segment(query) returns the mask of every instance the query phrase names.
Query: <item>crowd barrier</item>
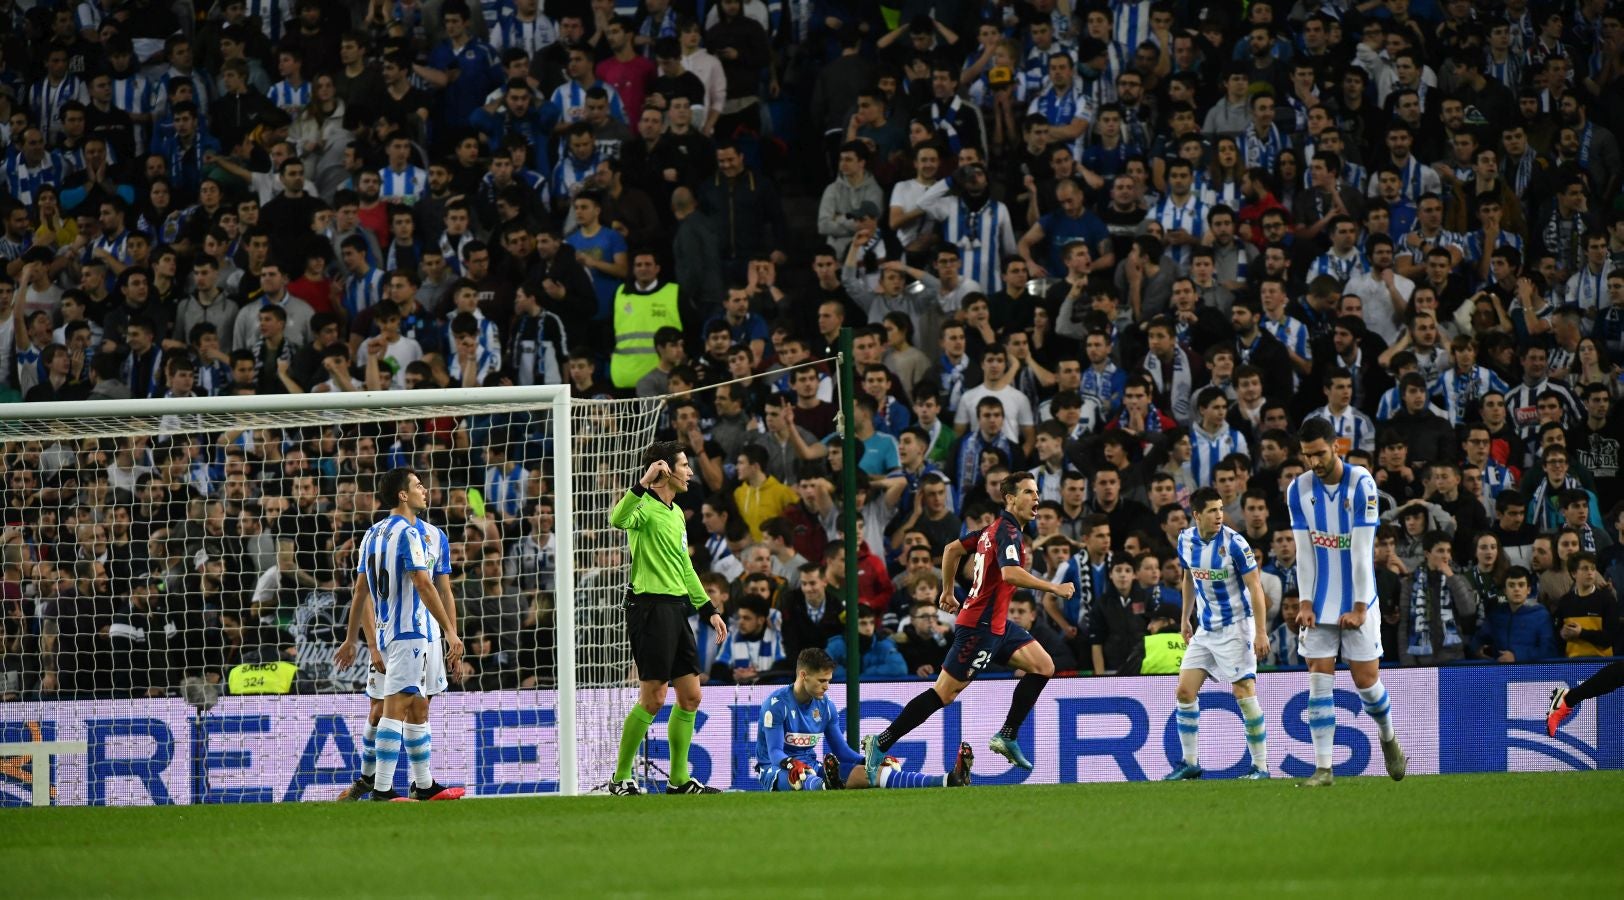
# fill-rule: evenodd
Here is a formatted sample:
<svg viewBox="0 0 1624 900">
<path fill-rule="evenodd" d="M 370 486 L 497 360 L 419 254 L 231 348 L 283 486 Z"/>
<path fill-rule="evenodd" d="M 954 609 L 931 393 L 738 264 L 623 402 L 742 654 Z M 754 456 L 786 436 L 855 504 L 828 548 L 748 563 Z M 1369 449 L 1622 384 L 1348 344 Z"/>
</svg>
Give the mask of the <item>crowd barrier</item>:
<svg viewBox="0 0 1624 900">
<path fill-rule="evenodd" d="M 361 695 L 226 697 L 210 710 L 198 711 L 177 698 L 0 705 L 0 744 L 41 741 L 84 742 L 85 753 L 53 757 L 51 801 L 57 805 L 125 805 L 330 800 L 358 774 L 367 702 Z M 1173 676 L 1127 678 L 1065 678 L 1051 680 L 1019 738 L 1036 768 L 1020 772 L 983 748 L 1005 716 L 1014 680 L 979 682 L 890 751 L 910 767 L 937 772 L 949 767 L 960 739 L 977 747 L 976 784 L 1104 782 L 1160 778 L 1180 755 L 1174 716 Z M 1624 768 L 1624 692 L 1588 702 L 1554 739 L 1546 736 L 1544 718 L 1551 686 L 1578 683 L 1599 667 L 1591 663 L 1388 670 L 1383 675 L 1412 774 Z M 467 785 L 471 797 L 545 793 L 558 791 L 556 722 L 552 691 L 449 693 L 435 699 L 432 715 L 435 778 L 443 783 Z M 724 789 L 757 790 L 754 757 L 759 705 L 773 687 L 706 687 L 691 754 L 694 776 Z M 1313 769 L 1305 672 L 1260 675 L 1259 692 L 1267 717 L 1271 769 L 1279 776 L 1304 777 Z M 1235 777 L 1247 771 L 1246 745 L 1238 707 L 1227 689 L 1210 685 L 1202 694 L 1201 758 L 1209 777 Z M 1383 773 L 1377 734 L 1345 672 L 1338 675 L 1335 773 L 1341 776 Z M 923 686 L 917 682 L 863 684 L 863 731 L 876 733 Z M 0 759 L 0 806 L 31 803 L 35 774 L 25 758 Z M 607 718 L 596 726 L 618 728 L 621 700 L 582 691 L 581 708 Z M 665 760 L 664 725 L 669 706 L 650 733 L 649 754 L 658 764 Z M 407 768 L 403 763 L 396 776 L 403 788 Z"/>
</svg>

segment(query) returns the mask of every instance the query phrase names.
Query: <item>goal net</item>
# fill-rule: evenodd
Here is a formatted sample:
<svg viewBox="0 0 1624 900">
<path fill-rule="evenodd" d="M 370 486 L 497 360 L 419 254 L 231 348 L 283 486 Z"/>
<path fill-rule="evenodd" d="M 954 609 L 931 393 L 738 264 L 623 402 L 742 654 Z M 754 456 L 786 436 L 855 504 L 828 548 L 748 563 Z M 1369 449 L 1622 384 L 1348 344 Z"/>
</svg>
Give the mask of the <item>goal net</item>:
<svg viewBox="0 0 1624 900">
<path fill-rule="evenodd" d="M 467 654 L 431 707 L 435 777 L 479 795 L 589 792 L 610 779 L 622 719 L 636 695 L 621 612 L 629 563 L 623 535 L 611 530 L 607 513 L 634 481 L 662 408 L 659 400 L 573 401 L 564 387 L 531 387 L 12 406 L 0 417 L 0 608 L 0 805 L 24 805 L 47 774 L 57 805 L 330 800 L 361 771 L 368 654 L 340 666 L 361 535 L 382 514 L 373 481 L 392 468 L 410 465 L 430 488 L 427 520 L 445 533 L 440 570 L 449 581 Z M 49 764 L 15 747 L 32 742 L 65 742 Z"/>
</svg>

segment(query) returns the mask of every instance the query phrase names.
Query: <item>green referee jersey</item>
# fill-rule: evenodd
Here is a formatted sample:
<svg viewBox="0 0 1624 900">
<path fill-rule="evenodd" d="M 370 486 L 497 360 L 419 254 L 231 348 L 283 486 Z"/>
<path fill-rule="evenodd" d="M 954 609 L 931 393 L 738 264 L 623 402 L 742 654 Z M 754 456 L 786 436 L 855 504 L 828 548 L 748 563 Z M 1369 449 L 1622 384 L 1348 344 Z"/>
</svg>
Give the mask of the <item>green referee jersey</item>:
<svg viewBox="0 0 1624 900">
<path fill-rule="evenodd" d="M 628 532 L 631 553 L 630 580 L 633 593 L 688 596 L 696 609 L 703 607 L 709 600 L 694 569 L 687 551 L 686 538 L 687 524 L 683 511 L 673 505 L 668 506 L 652 493 L 639 486 L 627 492 L 610 513 L 610 524 Z"/>
</svg>

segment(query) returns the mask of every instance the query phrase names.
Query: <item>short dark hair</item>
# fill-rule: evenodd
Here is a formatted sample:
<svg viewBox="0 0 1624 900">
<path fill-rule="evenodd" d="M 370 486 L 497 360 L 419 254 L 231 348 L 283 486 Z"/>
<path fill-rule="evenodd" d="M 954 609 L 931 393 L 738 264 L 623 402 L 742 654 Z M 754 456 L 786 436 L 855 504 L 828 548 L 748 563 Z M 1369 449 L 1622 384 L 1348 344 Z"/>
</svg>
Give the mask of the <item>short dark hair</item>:
<svg viewBox="0 0 1624 900">
<path fill-rule="evenodd" d="M 802 650 L 798 656 L 796 666 L 799 671 L 817 672 L 834 671 L 835 663 L 832 657 L 822 648 L 813 646 Z"/>
<path fill-rule="evenodd" d="M 1020 471 L 1011 474 L 1003 480 L 1000 486 L 1000 492 L 1003 498 L 1015 496 L 1021 482 L 1036 479 L 1029 471 Z"/>
<path fill-rule="evenodd" d="M 682 447 L 677 441 L 657 441 L 645 449 L 642 455 L 641 465 L 645 468 L 656 462 L 662 461 L 675 468 L 677 454 L 684 451 Z"/>
<path fill-rule="evenodd" d="M 1334 442 L 1336 438 L 1335 430 L 1328 421 L 1322 418 L 1311 418 L 1304 422 L 1299 430 L 1298 439 L 1300 444 L 1306 443 L 1317 440 L 1323 440 L 1329 443 Z"/>
<path fill-rule="evenodd" d="M 753 443 L 744 445 L 739 448 L 738 455 L 745 458 L 751 463 L 759 467 L 765 467 L 770 459 L 766 447 Z"/>
<path fill-rule="evenodd" d="M 1192 495 L 1190 501 L 1190 512 L 1194 514 L 1198 513 L 1209 503 L 1214 501 L 1222 503 L 1222 499 L 1216 488 L 1209 486 L 1198 488 Z"/>
<path fill-rule="evenodd" d="M 399 504 L 399 495 L 408 489 L 411 480 L 416 474 L 411 467 L 398 467 L 385 473 L 379 481 L 378 486 L 378 500 L 381 507 L 385 509 L 392 509 Z"/>
<path fill-rule="evenodd" d="M 1566 562 L 1566 571 L 1571 575 L 1577 572 L 1580 565 L 1586 562 L 1599 569 L 1599 563 L 1596 554 L 1588 551 L 1580 550 L 1570 555 Z"/>
</svg>

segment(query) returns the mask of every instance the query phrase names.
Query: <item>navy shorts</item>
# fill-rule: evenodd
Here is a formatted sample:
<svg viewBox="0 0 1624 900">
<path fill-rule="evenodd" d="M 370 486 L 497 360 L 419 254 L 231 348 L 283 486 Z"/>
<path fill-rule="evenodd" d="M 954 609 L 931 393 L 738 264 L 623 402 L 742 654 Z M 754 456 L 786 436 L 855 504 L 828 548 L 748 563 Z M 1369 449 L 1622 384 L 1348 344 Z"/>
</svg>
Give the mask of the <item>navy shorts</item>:
<svg viewBox="0 0 1624 900">
<path fill-rule="evenodd" d="M 1000 635 L 993 633 L 991 629 L 956 625 L 954 631 L 954 640 L 942 665 L 943 670 L 959 681 L 970 681 L 990 663 L 1005 665 L 1020 648 L 1035 640 L 1025 629 L 1011 621 L 1006 621 L 1004 633 Z"/>
</svg>

